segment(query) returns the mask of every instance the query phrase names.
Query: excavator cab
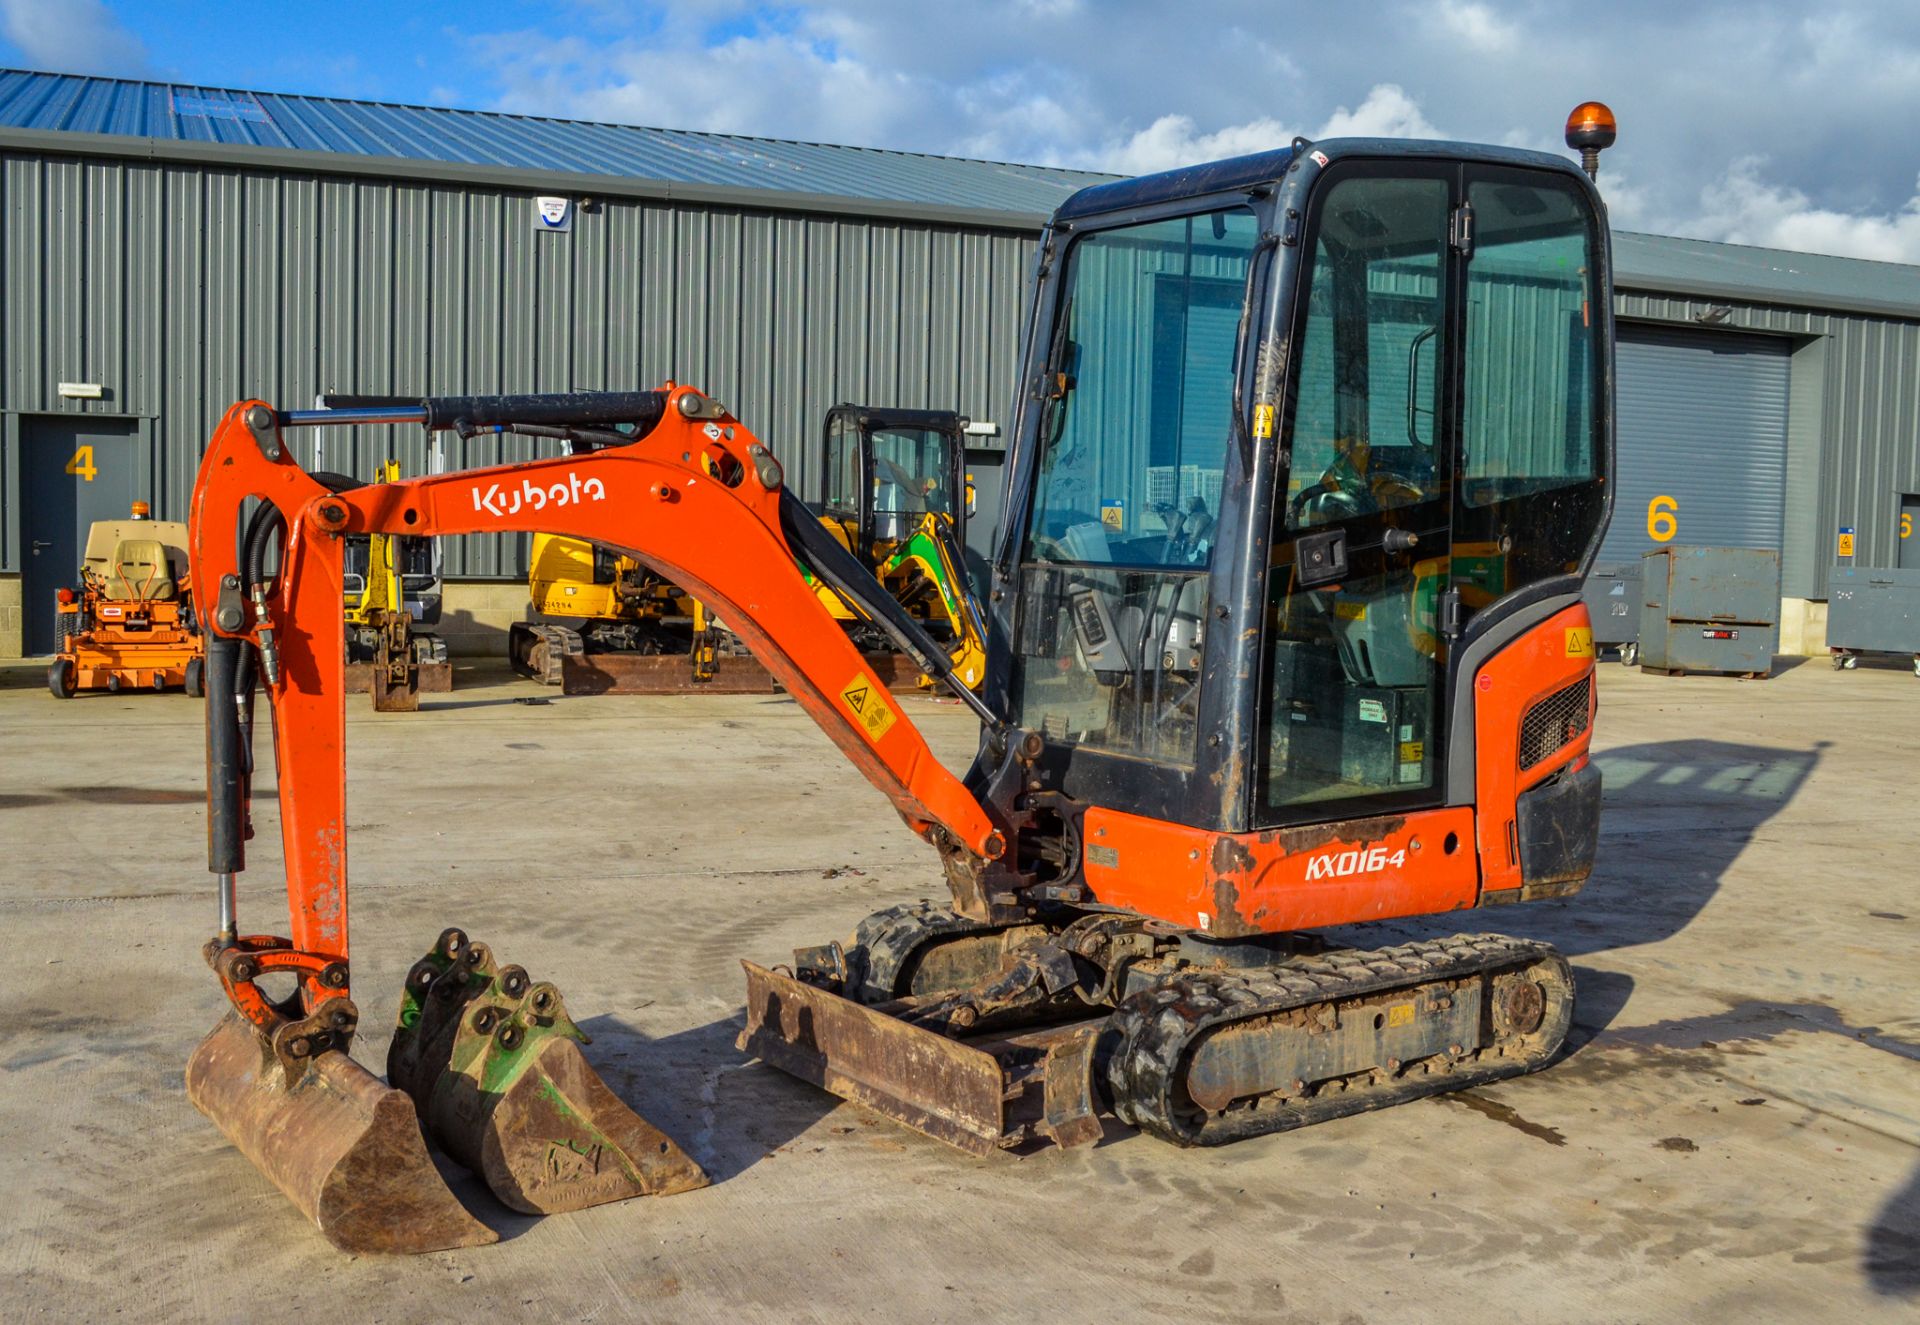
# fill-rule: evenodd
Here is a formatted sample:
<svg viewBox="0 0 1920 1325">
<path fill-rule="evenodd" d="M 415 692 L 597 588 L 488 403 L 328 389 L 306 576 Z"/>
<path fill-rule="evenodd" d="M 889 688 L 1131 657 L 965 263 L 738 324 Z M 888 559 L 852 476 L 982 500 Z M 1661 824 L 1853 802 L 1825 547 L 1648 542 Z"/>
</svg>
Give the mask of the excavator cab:
<svg viewBox="0 0 1920 1325">
<path fill-rule="evenodd" d="M 1062 795 L 1131 812 L 1148 807 L 1191 828 L 1237 832 L 1472 803 L 1476 790 L 1474 668 L 1493 642 L 1564 609 L 1607 516 L 1607 326 L 1604 229 L 1590 185 L 1571 171 L 1491 152 L 1432 160 L 1357 142 L 1275 153 L 1212 167 L 1209 192 L 1192 198 L 1182 177 L 1164 176 L 1088 189 L 1065 207 L 1049 235 L 1026 414 L 1013 520 L 995 566 L 995 686 L 1015 725 L 1041 734 Z M 1565 635 L 1561 652 L 1569 685 L 1588 668 L 1581 636 Z M 1252 924 L 1245 901 L 1209 917 L 1225 926 Z M 1500 593 L 1481 592 L 1494 564 Z"/>
<path fill-rule="evenodd" d="M 1611 513 L 1613 335 L 1607 227 L 1591 181 L 1558 157 L 1494 147 L 1349 138 L 1083 189 L 1058 210 L 1039 242 L 1011 450 L 1008 512 L 992 565 L 984 679 L 969 686 L 946 646 L 787 485 L 780 458 L 723 404 L 679 382 L 655 391 L 443 398 L 304 412 L 239 401 L 210 440 L 195 489 L 192 581 L 207 611 L 208 837 L 221 926 L 205 950 L 231 1009 L 189 1063 L 190 1096 L 341 1247 L 420 1250 L 489 1240 L 437 1179 L 415 1119 L 516 1209 L 554 1210 L 703 1183 L 698 1163 L 633 1114 L 591 1071 L 558 991 L 449 928 L 407 976 L 384 1084 L 348 1055 L 358 1021 L 349 966 L 340 545 L 355 534 L 556 534 L 612 550 L 709 604 L 936 855 L 950 901 L 890 907 L 776 969 L 748 961 L 743 1051 L 970 1152 L 1097 1141 L 1107 1115 L 1179 1145 L 1218 1145 L 1516 1076 L 1552 1062 L 1572 1021 L 1572 973 L 1549 943 L 1478 932 L 1361 949 L 1329 939 L 1328 928 L 1572 894 L 1590 875 L 1599 834 L 1593 645 L 1579 586 Z M 339 491 L 294 463 L 287 436 L 303 428 L 395 425 L 569 439 L 573 455 Z M 981 746 L 964 778 L 943 767 L 818 590 L 831 589 L 981 720 Z M 235 919 L 249 827 L 253 700 L 270 701 L 290 931 L 248 934 Z"/>
<path fill-rule="evenodd" d="M 868 561 L 912 537 L 929 513 L 945 516 L 957 544 L 964 546 L 966 520 L 971 511 L 963 468 L 966 419 L 953 411 L 888 409 L 844 403 L 831 409 L 824 424 L 823 463 L 825 486 L 821 515 L 840 525 L 853 552 Z"/>
<path fill-rule="evenodd" d="M 973 494 L 964 470 L 965 418 L 951 411 L 894 409 L 843 403 L 830 410 L 823 429 L 824 496 L 818 508 L 822 523 L 948 651 L 963 685 L 978 686 L 985 672 L 985 628 L 966 574 L 965 535 Z M 884 628 L 877 626 L 828 585 L 816 587 L 823 604 L 872 650 L 892 649 Z M 934 678 L 923 673 L 919 684 L 931 689 Z"/>
</svg>

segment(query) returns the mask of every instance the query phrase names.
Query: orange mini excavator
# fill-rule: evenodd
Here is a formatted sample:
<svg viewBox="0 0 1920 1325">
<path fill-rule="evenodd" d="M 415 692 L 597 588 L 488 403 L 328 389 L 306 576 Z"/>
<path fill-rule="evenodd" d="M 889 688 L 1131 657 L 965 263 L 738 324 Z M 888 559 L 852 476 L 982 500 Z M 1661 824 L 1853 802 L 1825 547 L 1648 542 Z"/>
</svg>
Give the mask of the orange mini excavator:
<svg viewBox="0 0 1920 1325">
<path fill-rule="evenodd" d="M 251 400 L 230 408 L 207 449 L 193 503 L 193 576 L 208 623 L 210 868 L 220 877 L 220 932 L 206 947 L 232 1008 L 190 1062 L 191 1097 L 340 1246 L 416 1250 L 491 1239 L 440 1183 L 415 1120 L 519 1209 L 553 1210 L 704 1182 L 697 1164 L 615 1098 L 587 1066 L 558 991 L 450 929 L 407 977 L 386 1085 L 352 1059 L 341 637 L 342 552 L 348 535 L 552 531 L 617 549 L 713 606 L 938 858 L 951 903 L 888 909 L 778 970 L 747 964 L 746 1051 L 968 1151 L 1095 1140 L 1107 1115 L 1181 1145 L 1230 1142 L 1528 1072 L 1553 1059 L 1573 1012 L 1569 966 L 1548 944 L 1484 934 L 1355 949 L 1315 930 L 1570 894 L 1588 878 L 1597 844 L 1601 777 L 1587 757 L 1595 706 L 1593 646 L 1579 585 L 1609 519 L 1613 340 L 1607 228 L 1591 181 L 1557 157 L 1485 146 L 1327 140 L 1081 191 L 1058 210 L 1039 243 L 1012 448 L 1008 514 L 990 576 L 988 673 L 977 694 L 951 676 L 951 659 L 808 512 L 770 449 L 721 404 L 685 384 L 632 393 L 436 398 L 376 408 L 292 412 Z M 287 434 L 302 427 L 408 423 L 461 432 L 565 429 L 599 448 L 530 463 L 334 491 L 296 465 Z M 964 778 L 945 770 L 808 581 L 825 581 L 980 717 L 980 751 Z M 247 828 L 252 696 L 270 700 L 291 928 L 284 937 L 239 930 L 234 895 Z"/>
</svg>

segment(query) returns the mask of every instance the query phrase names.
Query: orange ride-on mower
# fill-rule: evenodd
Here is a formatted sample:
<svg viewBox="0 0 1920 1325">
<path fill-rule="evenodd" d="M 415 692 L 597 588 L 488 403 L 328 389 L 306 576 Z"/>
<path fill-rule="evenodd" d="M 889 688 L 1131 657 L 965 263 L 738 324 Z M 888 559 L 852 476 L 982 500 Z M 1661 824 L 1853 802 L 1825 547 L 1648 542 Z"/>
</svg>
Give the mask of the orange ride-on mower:
<svg viewBox="0 0 1920 1325">
<path fill-rule="evenodd" d="M 59 589 L 56 624 L 58 651 L 48 670 L 50 693 L 64 700 L 83 690 L 165 689 L 177 685 L 196 698 L 203 693 L 203 645 L 194 619 L 187 581 L 188 529 L 186 523 L 151 521 L 146 502 L 135 502 L 129 520 L 96 522 L 90 529 L 78 587 Z"/>
</svg>

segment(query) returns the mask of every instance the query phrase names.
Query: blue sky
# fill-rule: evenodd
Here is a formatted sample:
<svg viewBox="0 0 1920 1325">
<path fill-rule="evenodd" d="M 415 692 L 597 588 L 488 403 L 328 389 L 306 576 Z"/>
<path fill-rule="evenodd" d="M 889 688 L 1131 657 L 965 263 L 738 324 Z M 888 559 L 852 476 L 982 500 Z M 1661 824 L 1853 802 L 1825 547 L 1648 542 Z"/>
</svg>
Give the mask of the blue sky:
<svg viewBox="0 0 1920 1325">
<path fill-rule="evenodd" d="M 617 0 L 472 0 L 468 3 L 227 3 L 222 0 L 0 0 L 0 61 L 11 65 L 348 97 L 434 103 L 1136 172 L 1345 132 L 1454 137 L 1557 149 L 1565 111 L 1588 96 L 1610 101 L 1623 129 L 1602 176 L 1617 223 L 1628 228 L 1920 263 L 1920 160 L 1911 126 L 1920 118 L 1920 4 L 1913 0 L 1624 0 L 1578 6 L 1538 0 L 1020 0 L 831 0 L 775 6 L 732 0 L 689 0 L 673 5 Z"/>
</svg>

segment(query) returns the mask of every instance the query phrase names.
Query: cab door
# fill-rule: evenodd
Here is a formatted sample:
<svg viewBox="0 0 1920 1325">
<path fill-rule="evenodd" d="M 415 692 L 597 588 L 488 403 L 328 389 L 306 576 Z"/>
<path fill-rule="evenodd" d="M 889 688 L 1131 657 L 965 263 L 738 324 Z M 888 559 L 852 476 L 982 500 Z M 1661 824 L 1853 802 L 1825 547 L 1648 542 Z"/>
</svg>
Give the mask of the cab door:
<svg viewBox="0 0 1920 1325">
<path fill-rule="evenodd" d="M 1264 825 L 1352 818 L 1441 803 L 1447 642 L 1441 623 L 1451 573 L 1457 282 L 1454 237 L 1458 168 L 1337 165 L 1316 191 L 1302 240 L 1308 260 L 1299 280 L 1286 419 L 1281 436 L 1285 486 L 1276 503 L 1267 599 L 1266 706 L 1253 818 Z"/>
<path fill-rule="evenodd" d="M 1461 247 L 1463 305 L 1453 548 L 1456 601 L 1449 628 L 1464 639 L 1481 612 L 1542 581 L 1579 574 L 1599 543 L 1607 515 L 1604 351 L 1608 326 L 1597 218 L 1577 181 L 1545 172 L 1474 164 L 1466 167 L 1462 219 L 1470 240 Z"/>
</svg>

